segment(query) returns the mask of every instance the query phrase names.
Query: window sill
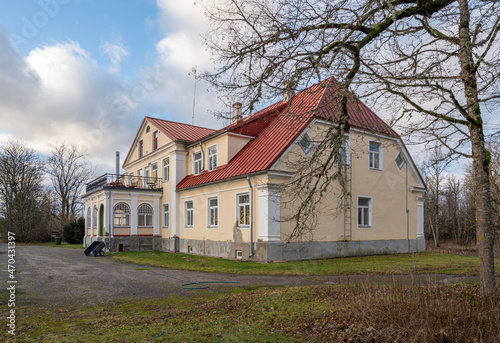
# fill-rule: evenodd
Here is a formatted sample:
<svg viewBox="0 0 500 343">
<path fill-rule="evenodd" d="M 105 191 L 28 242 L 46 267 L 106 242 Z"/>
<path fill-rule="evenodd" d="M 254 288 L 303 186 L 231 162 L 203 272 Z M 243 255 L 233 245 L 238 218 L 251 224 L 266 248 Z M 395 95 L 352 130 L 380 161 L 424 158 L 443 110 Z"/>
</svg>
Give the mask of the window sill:
<svg viewBox="0 0 500 343">
<path fill-rule="evenodd" d="M 184 228 L 188 229 L 192 229 L 195 227 L 191 226 L 186 226 Z"/>
<path fill-rule="evenodd" d="M 237 227 L 241 229 L 249 229 L 250 227 L 250 225 L 238 225 Z"/>
<path fill-rule="evenodd" d="M 169 229 L 169 227 L 162 227 L 162 229 Z"/>
<path fill-rule="evenodd" d="M 370 229 L 373 227 L 371 226 L 357 226 L 357 228 L 362 229 Z"/>
<path fill-rule="evenodd" d="M 377 168 L 375 168 L 369 167 L 369 170 L 379 171 L 383 171 L 383 169 Z"/>
<path fill-rule="evenodd" d="M 207 229 L 217 229 L 220 227 L 216 226 L 207 226 Z"/>
</svg>

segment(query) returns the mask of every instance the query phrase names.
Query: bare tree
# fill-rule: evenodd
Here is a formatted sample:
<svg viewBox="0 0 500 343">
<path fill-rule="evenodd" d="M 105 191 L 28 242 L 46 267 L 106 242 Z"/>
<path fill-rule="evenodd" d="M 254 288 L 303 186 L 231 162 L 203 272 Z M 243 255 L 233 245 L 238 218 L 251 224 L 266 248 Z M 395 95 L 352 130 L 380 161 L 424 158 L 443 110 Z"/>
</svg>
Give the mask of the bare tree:
<svg viewBox="0 0 500 343">
<path fill-rule="evenodd" d="M 219 67 L 214 73 L 205 73 L 205 78 L 230 98 L 246 99 L 247 109 L 252 111 L 256 102 L 275 97 L 285 81 L 300 87 L 333 75 L 338 79 L 341 90 L 337 136 L 342 137 L 349 129 L 347 106 L 349 90 L 373 97 L 375 105 L 386 106 L 399 115 L 397 124 L 448 148 L 450 153 L 472 158 L 474 179 L 477 186 L 476 199 L 477 242 L 480 264 L 481 293 L 485 295 L 493 294 L 496 289 L 491 228 L 489 160 L 485 145 L 485 129 L 483 121 L 489 105 L 493 108 L 500 98 L 499 89 L 500 62 L 497 36 L 500 29 L 500 3 L 496 1 L 438 0 L 347 1 L 337 0 L 220 0 L 215 2 L 206 0 L 205 7 L 213 29 L 206 37 L 207 44 L 216 57 Z M 336 173 L 312 174 L 311 179 L 318 178 L 331 179 Z M 314 196 L 305 196 L 304 201 L 318 201 Z"/>
<path fill-rule="evenodd" d="M 40 200 L 43 193 L 43 165 L 39 157 L 34 150 L 30 148 L 24 143 L 18 140 L 9 140 L 0 147 L 0 211 L 5 220 L 6 229 L 17 234 L 18 241 L 44 239 L 47 234 L 39 207 Z"/>
<path fill-rule="evenodd" d="M 62 143 L 50 146 L 51 152 L 46 163 L 46 170 L 51 177 L 52 185 L 52 189 L 60 204 L 60 229 L 76 218 L 77 207 L 80 203 L 80 196 L 84 185 L 93 175 L 93 170 L 90 164 L 86 159 L 86 155 L 79 152 L 75 146 Z"/>
</svg>

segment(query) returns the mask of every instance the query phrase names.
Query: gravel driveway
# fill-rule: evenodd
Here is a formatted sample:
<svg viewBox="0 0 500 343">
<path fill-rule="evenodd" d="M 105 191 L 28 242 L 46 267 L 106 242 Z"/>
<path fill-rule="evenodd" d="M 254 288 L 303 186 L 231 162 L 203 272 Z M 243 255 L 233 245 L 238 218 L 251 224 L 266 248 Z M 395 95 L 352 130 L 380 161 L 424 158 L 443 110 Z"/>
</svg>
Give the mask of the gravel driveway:
<svg viewBox="0 0 500 343">
<path fill-rule="evenodd" d="M 285 276 L 281 277 L 208 273 L 151 268 L 151 270 L 169 275 L 167 276 L 154 273 L 138 266 L 118 263 L 108 257 L 85 257 L 83 250 L 36 246 L 17 246 L 15 267 L 17 284 L 16 299 L 18 303 L 52 303 L 59 306 L 69 304 L 90 305 L 134 297 L 151 298 L 166 296 L 187 296 L 196 297 L 207 292 L 216 293 L 229 292 L 236 287 L 317 285 L 356 281 L 377 282 L 406 282 L 415 281 L 419 283 L 463 281 L 465 279 L 446 275 L 418 276 L 411 278 L 407 276 L 365 276 L 293 277 Z M 7 244 L 0 244 L 1 281 L 3 285 L 7 285 Z M 228 281 L 233 283 L 207 284 L 210 288 L 202 289 L 186 289 L 180 286 L 189 281 L 195 282 L 210 281 Z M 6 287 L 1 286 L 0 291 L 2 298 L 6 296 Z"/>
</svg>

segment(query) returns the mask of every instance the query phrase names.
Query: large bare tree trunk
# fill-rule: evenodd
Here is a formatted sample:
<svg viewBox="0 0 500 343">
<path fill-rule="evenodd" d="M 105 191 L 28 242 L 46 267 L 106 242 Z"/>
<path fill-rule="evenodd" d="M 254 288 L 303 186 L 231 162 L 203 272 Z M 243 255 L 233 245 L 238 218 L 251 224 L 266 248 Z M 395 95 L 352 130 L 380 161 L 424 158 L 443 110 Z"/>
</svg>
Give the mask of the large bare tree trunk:
<svg viewBox="0 0 500 343">
<path fill-rule="evenodd" d="M 462 73 L 462 80 L 464 84 L 465 95 L 467 100 L 467 107 L 471 145 L 472 145 L 473 167 L 473 172 L 476 188 L 476 215 L 477 241 L 480 269 L 480 286 L 482 295 L 487 296 L 491 295 L 495 292 L 496 286 L 493 250 L 493 242 L 491 230 L 491 195 L 489 175 L 489 160 L 486 152 L 482 118 L 479 104 L 475 63 L 473 57 L 473 53 L 472 44 L 470 36 L 470 12 L 467 0 L 459 0 L 460 16 L 459 38 L 462 49 L 460 50 L 459 57 Z"/>
</svg>

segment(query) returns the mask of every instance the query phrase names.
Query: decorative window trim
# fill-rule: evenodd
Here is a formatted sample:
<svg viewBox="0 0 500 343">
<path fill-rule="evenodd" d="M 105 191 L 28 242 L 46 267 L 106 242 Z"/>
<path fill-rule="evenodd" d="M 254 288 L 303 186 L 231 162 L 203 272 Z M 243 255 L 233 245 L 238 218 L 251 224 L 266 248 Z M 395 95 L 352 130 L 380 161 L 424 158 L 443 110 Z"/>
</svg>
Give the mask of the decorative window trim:
<svg viewBox="0 0 500 343">
<path fill-rule="evenodd" d="M 200 149 L 199 151 L 193 152 L 193 175 L 197 175 L 201 174 L 202 169 L 203 155 L 202 151 Z M 197 174 L 196 170 L 196 164 L 199 163 L 199 170 Z M 196 155 L 199 154 L 200 154 L 200 158 L 198 159 L 196 159 Z"/>
<path fill-rule="evenodd" d="M 92 207 L 88 206 L 87 211 L 87 216 L 86 214 L 87 222 L 86 228 L 89 229 L 91 228 L 92 213 L 91 208 Z"/>
<path fill-rule="evenodd" d="M 372 228 L 373 226 L 372 218 L 373 216 L 373 198 L 372 196 L 368 196 L 358 195 L 356 205 L 357 203 L 357 227 L 360 228 Z M 361 226 L 359 222 L 360 218 L 360 214 L 359 210 L 362 208 L 368 208 L 368 224 L 361 224 Z M 360 198 L 363 199 L 368 199 L 369 203 L 368 207 L 364 206 L 360 207 L 359 202 Z M 362 214 L 364 220 L 364 214 Z"/>
<path fill-rule="evenodd" d="M 170 204 L 168 203 L 163 203 L 162 206 L 162 228 L 167 229 L 169 228 L 170 220 Z M 167 206 L 167 210 L 165 210 L 165 206 Z"/>
<path fill-rule="evenodd" d="M 377 170 L 382 171 L 383 169 L 383 143 L 380 141 L 373 140 L 369 140 L 368 145 L 368 168 L 372 170 Z M 378 152 L 372 152 L 370 149 L 370 144 L 373 144 L 372 143 L 376 144 L 380 147 Z M 374 154 L 378 154 L 378 159 L 379 165 L 377 168 L 375 165 L 375 157 L 370 157 L 376 155 Z M 373 160 L 373 167 L 370 162 Z"/>
<path fill-rule="evenodd" d="M 406 164 L 406 160 L 404 156 L 400 150 L 394 159 L 395 162 L 399 169 L 400 170 L 402 170 Z M 400 159 L 399 163 L 398 160 L 398 159 Z"/>
<path fill-rule="evenodd" d="M 240 192 L 235 194 L 236 198 L 235 200 L 236 204 L 236 222 L 238 227 L 243 228 L 249 228 L 250 226 L 250 222 L 252 207 L 252 205 L 250 201 L 250 192 L 248 191 L 246 192 Z M 244 211 L 245 211 L 244 218 L 248 218 L 248 223 L 240 223 L 240 196 L 245 196 L 243 195 L 248 195 L 248 203 L 242 203 L 245 207 Z M 248 206 L 248 210 L 247 211 L 246 206 Z M 245 214 L 248 213 L 247 217 Z"/>
<path fill-rule="evenodd" d="M 127 203 L 121 202 L 114 204 L 113 211 L 113 227 L 130 227 L 130 207 Z M 117 210 L 125 211 L 123 213 L 119 213 L 120 217 L 120 224 L 118 225 L 115 224 L 116 214 L 117 216 Z M 126 208 L 124 209 L 118 209 L 118 207 L 122 206 L 122 205 Z M 123 221 L 128 222 L 128 225 L 124 225 Z M 124 219 L 127 218 L 128 216 L 128 219 Z"/>
<path fill-rule="evenodd" d="M 184 201 L 184 227 L 187 228 L 193 228 L 194 226 L 194 201 L 192 200 L 186 200 L 188 201 Z M 188 226 L 188 212 L 191 212 L 191 222 Z M 192 204 L 192 208 L 188 209 L 187 206 L 188 202 Z"/>
<path fill-rule="evenodd" d="M 297 143 L 302 150 L 306 156 L 314 149 L 315 145 L 315 144 L 310 136 L 306 131 L 305 133 L 300 136 L 297 141 Z M 307 144 L 309 145 L 305 146 L 305 142 L 309 143 Z"/>
<path fill-rule="evenodd" d="M 218 149 L 217 144 L 215 144 L 208 147 L 207 148 L 207 159 L 208 171 L 212 171 L 217 169 L 218 155 Z M 211 155 L 210 151 L 211 149 L 215 149 L 215 153 L 212 153 Z"/>
<path fill-rule="evenodd" d="M 212 197 L 207 197 L 207 227 L 210 228 L 218 228 L 219 224 L 219 197 L 217 196 L 210 196 Z M 212 207 L 211 203 L 212 199 L 217 201 L 217 205 Z M 212 223 L 212 209 L 214 212 L 214 217 L 215 219 Z"/>
<path fill-rule="evenodd" d="M 167 157 L 162 160 L 163 176 L 163 182 L 169 182 L 170 168 L 170 157 Z M 166 162 L 168 163 L 165 163 Z"/>
<path fill-rule="evenodd" d="M 137 210 L 137 227 L 144 228 L 148 228 L 153 227 L 153 207 L 148 203 L 142 203 L 138 205 Z M 141 212 L 141 208 L 149 208 L 151 212 Z M 140 225 L 141 219 L 142 216 L 143 218 L 143 225 Z M 149 218 L 149 222 L 148 224 L 148 220 Z"/>
</svg>

